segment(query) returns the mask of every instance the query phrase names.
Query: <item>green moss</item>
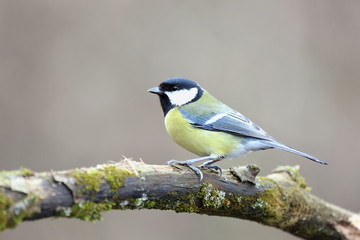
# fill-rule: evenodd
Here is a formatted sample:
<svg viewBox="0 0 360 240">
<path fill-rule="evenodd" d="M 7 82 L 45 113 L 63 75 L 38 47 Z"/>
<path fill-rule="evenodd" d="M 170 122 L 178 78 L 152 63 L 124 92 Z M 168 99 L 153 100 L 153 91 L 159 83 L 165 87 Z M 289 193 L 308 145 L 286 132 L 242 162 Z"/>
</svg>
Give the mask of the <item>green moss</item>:
<svg viewBox="0 0 360 240">
<path fill-rule="evenodd" d="M 39 210 L 38 204 L 39 200 L 37 196 L 29 195 L 20 201 L 14 203 L 12 199 L 2 192 L 0 192 L 0 231 L 1 231 L 7 228 L 13 228 L 17 226 L 24 218 L 32 215 Z"/>
<path fill-rule="evenodd" d="M 122 201 L 121 202 L 117 204 L 117 208 L 119 208 L 123 210 L 128 209 L 164 209 L 173 209 L 176 204 L 175 202 L 170 200 L 166 198 L 157 200 L 149 200 L 147 193 L 143 193 L 141 197 L 133 199 L 129 199 Z"/>
<path fill-rule="evenodd" d="M 124 184 L 125 178 L 129 176 L 130 176 L 134 175 L 127 170 L 121 169 L 120 169 L 113 165 L 103 165 L 103 170 L 105 175 L 105 179 L 107 180 L 110 185 L 110 191 L 117 193 L 120 187 L 122 187 Z"/>
<path fill-rule="evenodd" d="M 191 193 L 186 196 L 184 200 L 180 201 L 177 202 L 175 207 L 175 211 L 178 212 L 185 212 L 189 213 L 198 212 L 199 210 L 199 208 L 197 204 L 195 199 L 197 198 L 197 194 Z"/>
<path fill-rule="evenodd" d="M 78 169 L 74 169 L 72 172 L 73 177 L 75 178 L 77 183 L 79 187 L 80 192 L 83 191 L 87 191 L 96 192 L 100 190 L 100 186 L 103 175 L 103 171 L 93 168 L 91 168 L 87 170 Z"/>
<path fill-rule="evenodd" d="M 135 175 L 129 171 L 125 169 L 120 169 L 113 165 L 107 165 L 105 164 L 98 168 L 90 168 L 86 170 L 78 169 L 72 170 L 72 174 L 76 181 L 79 187 L 80 193 L 83 191 L 99 192 L 102 181 L 104 179 L 109 183 L 110 187 L 110 191 L 117 192 L 122 185 L 123 187 L 126 177 Z"/>
<path fill-rule="evenodd" d="M 263 214 L 259 220 L 264 223 L 271 225 L 276 224 L 283 228 L 283 227 L 288 226 L 294 224 L 297 220 L 298 219 L 290 216 L 297 216 L 301 215 L 302 210 L 301 202 L 303 201 L 300 199 L 294 199 L 295 196 L 299 196 L 298 191 L 303 191 L 303 188 L 297 187 L 294 183 L 294 187 L 290 187 L 286 192 L 281 192 L 275 185 L 270 188 L 265 190 L 260 194 L 258 196 L 259 207 L 261 207 Z M 290 219 L 287 221 L 282 221 L 282 219 Z M 299 205 L 294 205 L 294 203 L 299 203 Z M 290 222 L 294 220 L 295 222 Z"/>
<path fill-rule="evenodd" d="M 110 187 L 110 192 L 118 192 L 119 188 L 124 185 L 125 178 L 134 175 L 127 170 L 117 168 L 116 166 L 108 164 L 109 165 L 104 164 L 99 167 L 95 168 L 85 169 L 87 170 L 80 169 L 76 169 L 72 171 L 72 175 L 75 179 L 78 186 L 78 193 L 80 194 L 85 191 L 86 192 L 91 192 L 94 194 L 99 191 L 102 183 L 106 180 Z M 97 203 L 92 201 L 86 201 L 84 202 L 76 203 L 71 207 L 66 208 L 62 207 L 57 208 L 57 216 L 67 217 L 72 218 L 77 218 L 82 220 L 93 221 L 102 219 L 102 212 L 108 211 L 116 207 L 116 205 L 116 203 L 109 201 L 101 202 Z M 133 203 L 136 205 L 141 205 L 148 199 L 140 198 Z M 129 202 L 125 202 L 123 207 L 126 208 Z M 117 206 L 117 207 L 121 207 L 121 202 Z"/>
<path fill-rule="evenodd" d="M 185 197 L 179 197 L 179 195 L 174 193 L 173 197 L 169 192 L 169 196 L 161 198 L 162 199 L 151 200 L 147 194 L 143 193 L 140 198 L 131 199 L 127 199 L 117 203 L 116 207 L 123 210 L 130 209 L 149 209 L 170 210 L 174 210 L 177 212 L 198 212 L 198 208 L 196 204 L 196 198 L 194 193 L 190 194 L 184 198 Z"/>
<path fill-rule="evenodd" d="M 279 166 L 272 172 L 287 172 L 295 182 L 299 184 L 300 187 L 309 192 L 311 191 L 311 188 L 307 186 L 307 184 L 304 177 L 301 176 L 299 170 L 299 166 Z"/>
<path fill-rule="evenodd" d="M 25 218 L 31 216 L 36 212 L 40 211 L 38 204 L 39 200 L 38 196 L 32 194 L 28 195 L 25 180 L 24 182 L 23 177 L 31 176 L 35 174 L 31 170 L 24 168 L 20 170 L 8 171 L 0 171 L 0 231 L 9 228 L 13 228 Z M 7 188 L 16 191 L 17 195 L 20 199 L 15 201 L 12 197 L 12 195 L 6 195 L 5 190 L 3 190 Z"/>
<path fill-rule="evenodd" d="M 0 186 L 5 187 L 9 187 L 11 184 L 11 180 L 18 176 L 23 177 L 33 176 L 34 174 L 34 172 L 29 169 L 25 168 L 21 168 L 20 170 L 4 171 L 0 171 Z"/>
<path fill-rule="evenodd" d="M 102 220 L 102 213 L 111 210 L 115 205 L 115 203 L 111 202 L 106 202 L 96 203 L 91 201 L 88 201 L 79 203 L 74 204 L 71 208 L 58 208 L 57 211 L 57 216 L 72 218 L 76 218 L 82 220 L 89 221 L 93 222 L 97 220 Z"/>
<path fill-rule="evenodd" d="M 143 208 L 144 207 L 144 203 L 148 200 L 147 194 L 143 193 L 142 196 L 143 197 L 137 198 L 135 199 L 133 205 L 139 209 Z"/>
<path fill-rule="evenodd" d="M 155 207 L 156 205 L 156 201 L 148 201 L 145 206 L 146 206 L 147 209 L 151 209 Z"/>
<path fill-rule="evenodd" d="M 0 192 L 0 230 L 2 230 L 9 227 L 13 227 L 17 225 L 15 223 L 15 225 L 8 222 L 7 211 L 10 207 L 12 204 L 12 200 L 6 195 Z"/>
<path fill-rule="evenodd" d="M 22 167 L 21 169 L 20 167 L 20 172 L 19 174 L 24 177 L 33 176 L 34 174 L 35 173 L 31 170 L 27 168 Z"/>
<path fill-rule="evenodd" d="M 205 182 L 197 194 L 196 196 L 202 200 L 202 202 L 203 206 L 208 207 L 214 208 L 218 208 L 223 206 L 223 202 L 225 199 L 225 192 L 219 190 L 212 185 Z"/>
</svg>

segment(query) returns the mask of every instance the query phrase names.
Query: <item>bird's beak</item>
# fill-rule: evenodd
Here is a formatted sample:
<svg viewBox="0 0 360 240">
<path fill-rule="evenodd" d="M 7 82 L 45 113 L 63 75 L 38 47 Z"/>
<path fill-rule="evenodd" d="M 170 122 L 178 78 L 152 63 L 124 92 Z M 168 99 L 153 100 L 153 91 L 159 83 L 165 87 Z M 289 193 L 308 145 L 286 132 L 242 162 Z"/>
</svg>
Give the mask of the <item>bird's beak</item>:
<svg viewBox="0 0 360 240">
<path fill-rule="evenodd" d="M 153 93 L 159 95 L 163 94 L 163 91 L 160 90 L 159 87 L 156 87 L 148 89 L 148 92 Z"/>
</svg>

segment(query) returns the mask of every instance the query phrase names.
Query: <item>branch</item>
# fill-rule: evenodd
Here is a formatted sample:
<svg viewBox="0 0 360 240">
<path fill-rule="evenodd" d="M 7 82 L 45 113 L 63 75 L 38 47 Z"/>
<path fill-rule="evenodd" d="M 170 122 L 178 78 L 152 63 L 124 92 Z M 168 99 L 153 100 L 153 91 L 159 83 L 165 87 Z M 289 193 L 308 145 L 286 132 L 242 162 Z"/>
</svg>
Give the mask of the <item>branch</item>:
<svg viewBox="0 0 360 240">
<path fill-rule="evenodd" d="M 34 173 L 27 169 L 0 172 L 0 230 L 15 227 L 19 222 L 49 217 L 66 217 L 92 221 L 101 219 L 101 213 L 113 209 L 156 209 L 231 217 L 250 220 L 281 229 L 295 235 L 308 239 L 360 239 L 360 216 L 324 201 L 311 194 L 304 180 L 299 174 L 297 167 L 280 167 L 266 177 L 255 177 L 259 170 L 256 166 L 237 167 L 225 170 L 222 177 L 208 170 L 204 170 L 204 182 L 199 182 L 197 176 L 190 170 L 181 166 L 177 167 L 158 165 L 149 165 L 127 159 L 117 163 L 105 164 L 94 167 L 55 172 Z"/>
</svg>

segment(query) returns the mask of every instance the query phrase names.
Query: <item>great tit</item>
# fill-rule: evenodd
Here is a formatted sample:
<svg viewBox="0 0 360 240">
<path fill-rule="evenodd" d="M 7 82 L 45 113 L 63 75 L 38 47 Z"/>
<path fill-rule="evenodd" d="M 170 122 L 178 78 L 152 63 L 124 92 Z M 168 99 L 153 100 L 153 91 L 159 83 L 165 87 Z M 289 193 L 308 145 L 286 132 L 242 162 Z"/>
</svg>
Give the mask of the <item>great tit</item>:
<svg viewBox="0 0 360 240">
<path fill-rule="evenodd" d="M 171 160 L 166 164 L 179 164 L 184 165 L 192 169 L 199 177 L 201 182 L 203 176 L 202 172 L 192 164 L 201 161 L 206 161 L 200 167 L 218 170 L 221 176 L 222 171 L 220 167 L 212 164 L 223 159 L 229 159 L 241 156 L 250 151 L 262 150 L 276 148 L 300 155 L 318 163 L 327 165 L 327 163 L 315 157 L 285 145 L 281 143 L 266 133 L 266 132 L 243 115 L 224 104 L 211 95 L 194 81 L 183 78 L 171 78 L 164 81 L 157 87 L 152 88 L 147 91 L 159 95 L 161 105 L 165 119 L 165 126 L 168 133 L 175 142 L 186 149 L 201 157 L 184 161 Z"/>
</svg>

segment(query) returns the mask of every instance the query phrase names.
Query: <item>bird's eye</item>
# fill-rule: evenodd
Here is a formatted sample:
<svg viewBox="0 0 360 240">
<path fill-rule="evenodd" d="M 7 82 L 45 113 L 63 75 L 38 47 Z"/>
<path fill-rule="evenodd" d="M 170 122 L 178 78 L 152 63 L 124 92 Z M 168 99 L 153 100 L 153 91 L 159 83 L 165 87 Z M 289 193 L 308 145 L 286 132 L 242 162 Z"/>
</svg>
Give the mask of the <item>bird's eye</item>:
<svg viewBox="0 0 360 240">
<path fill-rule="evenodd" d="M 179 90 L 178 86 L 172 86 L 171 89 L 171 91 L 175 91 Z"/>
</svg>

